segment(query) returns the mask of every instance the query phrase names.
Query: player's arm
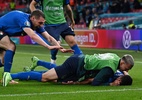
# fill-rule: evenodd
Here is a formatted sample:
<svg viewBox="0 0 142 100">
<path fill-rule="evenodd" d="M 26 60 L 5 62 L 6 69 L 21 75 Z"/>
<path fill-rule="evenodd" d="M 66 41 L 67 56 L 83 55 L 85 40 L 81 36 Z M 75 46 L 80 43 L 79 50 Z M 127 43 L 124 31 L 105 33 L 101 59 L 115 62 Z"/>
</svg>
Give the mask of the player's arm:
<svg viewBox="0 0 142 100">
<path fill-rule="evenodd" d="M 95 79 L 93 78 L 89 78 L 82 81 L 78 82 L 75 82 L 75 84 L 88 84 L 93 83 L 91 82 Z"/>
<path fill-rule="evenodd" d="M 50 35 L 45 31 L 42 33 L 42 36 L 47 40 L 49 40 L 47 41 L 51 43 L 49 44 L 56 46 L 60 46 L 60 44 Z"/>
<path fill-rule="evenodd" d="M 124 75 L 129 75 L 128 71 L 123 71 Z"/>
<path fill-rule="evenodd" d="M 88 84 L 92 83 L 92 82 L 94 78 L 90 78 L 86 79 L 82 81 L 75 81 L 77 82 L 72 81 L 62 82 L 62 84 L 80 84 L 78 85 Z"/>
<path fill-rule="evenodd" d="M 114 75 L 114 74 L 113 70 L 109 67 L 105 66 L 107 67 L 102 68 L 99 72 L 94 78 L 92 82 L 93 87 L 94 86 L 105 85 L 109 85 L 107 82 L 110 80 L 108 79 Z"/>
<path fill-rule="evenodd" d="M 71 28 L 74 29 L 75 23 L 72 10 L 69 4 L 67 5 L 65 5 L 64 8 L 67 14 L 71 21 Z"/>
<path fill-rule="evenodd" d="M 27 33 L 27 34 L 30 38 L 39 44 L 45 47 L 45 48 L 52 49 L 60 49 L 62 47 L 56 43 L 58 43 L 59 42 L 55 43 L 56 45 L 55 46 L 51 46 L 49 45 L 40 38 L 31 28 L 27 27 L 26 27 L 22 29 Z M 54 38 L 52 41 L 56 42 L 55 41 Z M 50 37 L 49 35 L 48 37 Z M 51 41 L 51 40 L 50 39 L 50 41 Z"/>
<path fill-rule="evenodd" d="M 120 85 L 120 81 L 116 79 L 116 80 L 108 84 L 111 86 L 119 86 Z"/>
<path fill-rule="evenodd" d="M 37 7 L 35 7 L 37 3 L 35 0 L 32 0 L 29 6 L 31 12 L 32 12 L 37 9 L 35 8 Z"/>
<path fill-rule="evenodd" d="M 69 53 L 67 52 L 73 53 L 74 51 L 70 49 L 65 49 L 62 47 L 60 46 L 59 41 L 58 43 L 51 35 L 49 35 L 47 31 L 44 31 L 42 34 L 42 35 L 45 39 L 49 41 L 49 43 L 53 46 L 59 46 L 62 48 L 58 49 L 63 53 Z"/>
</svg>

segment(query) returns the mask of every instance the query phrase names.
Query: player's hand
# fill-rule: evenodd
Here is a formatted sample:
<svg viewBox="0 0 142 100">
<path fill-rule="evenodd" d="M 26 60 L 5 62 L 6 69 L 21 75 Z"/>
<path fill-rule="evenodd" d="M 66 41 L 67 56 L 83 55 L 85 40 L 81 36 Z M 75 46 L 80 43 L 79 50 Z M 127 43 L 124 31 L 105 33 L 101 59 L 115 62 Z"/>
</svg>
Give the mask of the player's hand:
<svg viewBox="0 0 142 100">
<path fill-rule="evenodd" d="M 10 84 L 18 84 L 18 82 L 13 80 L 12 81 L 11 79 Z"/>
<path fill-rule="evenodd" d="M 58 46 L 49 46 L 48 48 L 49 50 L 56 49 L 62 49 L 64 47 Z"/>
<path fill-rule="evenodd" d="M 58 49 L 63 53 L 73 53 L 75 51 L 71 49 L 67 49 L 61 48 L 62 49 Z"/>
<path fill-rule="evenodd" d="M 62 82 L 62 84 L 74 84 L 74 82 L 72 81 L 68 81 L 66 82 Z"/>
<path fill-rule="evenodd" d="M 70 25 L 71 29 L 74 30 L 75 22 L 73 21 Z"/>
<path fill-rule="evenodd" d="M 120 81 L 115 80 L 114 82 L 110 83 L 110 86 L 119 86 L 120 85 Z"/>
</svg>

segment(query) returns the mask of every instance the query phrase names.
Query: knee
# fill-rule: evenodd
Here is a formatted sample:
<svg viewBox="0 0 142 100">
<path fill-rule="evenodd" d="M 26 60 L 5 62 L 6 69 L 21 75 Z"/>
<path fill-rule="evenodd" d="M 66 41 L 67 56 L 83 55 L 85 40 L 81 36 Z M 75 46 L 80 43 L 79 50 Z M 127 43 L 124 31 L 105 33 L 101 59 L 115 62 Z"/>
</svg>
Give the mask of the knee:
<svg viewBox="0 0 142 100">
<path fill-rule="evenodd" d="M 44 73 L 43 72 L 41 82 L 48 82 L 49 81 L 48 76 Z"/>
<path fill-rule="evenodd" d="M 69 45 L 71 47 L 77 44 L 77 42 L 75 40 L 74 36 L 67 36 L 66 35 L 65 40 Z"/>
<path fill-rule="evenodd" d="M 11 45 L 11 50 L 14 51 L 16 50 L 16 45 L 14 44 Z"/>
<path fill-rule="evenodd" d="M 16 45 L 13 43 L 12 43 L 8 46 L 8 50 L 10 50 L 15 51 L 16 49 Z"/>
</svg>

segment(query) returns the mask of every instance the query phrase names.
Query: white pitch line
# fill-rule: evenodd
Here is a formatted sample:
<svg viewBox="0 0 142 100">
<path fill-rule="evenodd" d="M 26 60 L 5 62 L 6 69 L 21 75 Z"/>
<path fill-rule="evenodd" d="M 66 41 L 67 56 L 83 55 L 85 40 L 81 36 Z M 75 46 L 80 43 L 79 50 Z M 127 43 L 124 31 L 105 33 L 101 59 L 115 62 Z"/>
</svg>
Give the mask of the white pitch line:
<svg viewBox="0 0 142 100">
<path fill-rule="evenodd" d="M 105 90 L 101 90 L 87 91 L 81 91 L 67 92 L 57 92 L 43 93 L 35 93 L 21 94 L 12 94 L 0 95 L 0 97 L 12 97 L 25 96 L 30 96 L 39 95 L 37 96 L 42 95 L 56 95 L 60 94 L 58 95 L 63 94 L 74 94 L 87 93 L 94 93 L 107 92 L 119 92 L 132 91 L 142 91 L 142 88 L 128 89 L 124 89 L 126 88 L 122 89 L 113 89 Z"/>
</svg>

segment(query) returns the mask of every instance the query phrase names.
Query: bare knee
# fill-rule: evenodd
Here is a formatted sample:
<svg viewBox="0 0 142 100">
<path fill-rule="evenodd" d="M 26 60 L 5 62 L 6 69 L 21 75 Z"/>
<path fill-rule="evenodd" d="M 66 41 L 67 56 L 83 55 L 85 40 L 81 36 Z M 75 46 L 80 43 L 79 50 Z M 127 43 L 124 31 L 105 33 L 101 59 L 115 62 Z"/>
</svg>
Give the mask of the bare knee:
<svg viewBox="0 0 142 100">
<path fill-rule="evenodd" d="M 54 68 L 51 69 L 46 72 L 42 74 L 42 81 L 41 79 L 42 82 L 46 82 L 58 79 L 58 77 L 56 72 Z"/>
<path fill-rule="evenodd" d="M 75 40 L 74 36 L 70 35 L 65 37 L 65 41 L 67 42 L 70 47 L 71 47 L 77 44 L 77 42 Z"/>
<path fill-rule="evenodd" d="M 53 80 L 49 78 L 47 74 L 42 74 L 42 78 L 41 81 L 43 82 L 47 82 Z"/>
<path fill-rule="evenodd" d="M 10 50 L 15 51 L 16 49 L 16 45 L 13 43 L 11 43 L 8 48 L 8 50 Z"/>
</svg>

